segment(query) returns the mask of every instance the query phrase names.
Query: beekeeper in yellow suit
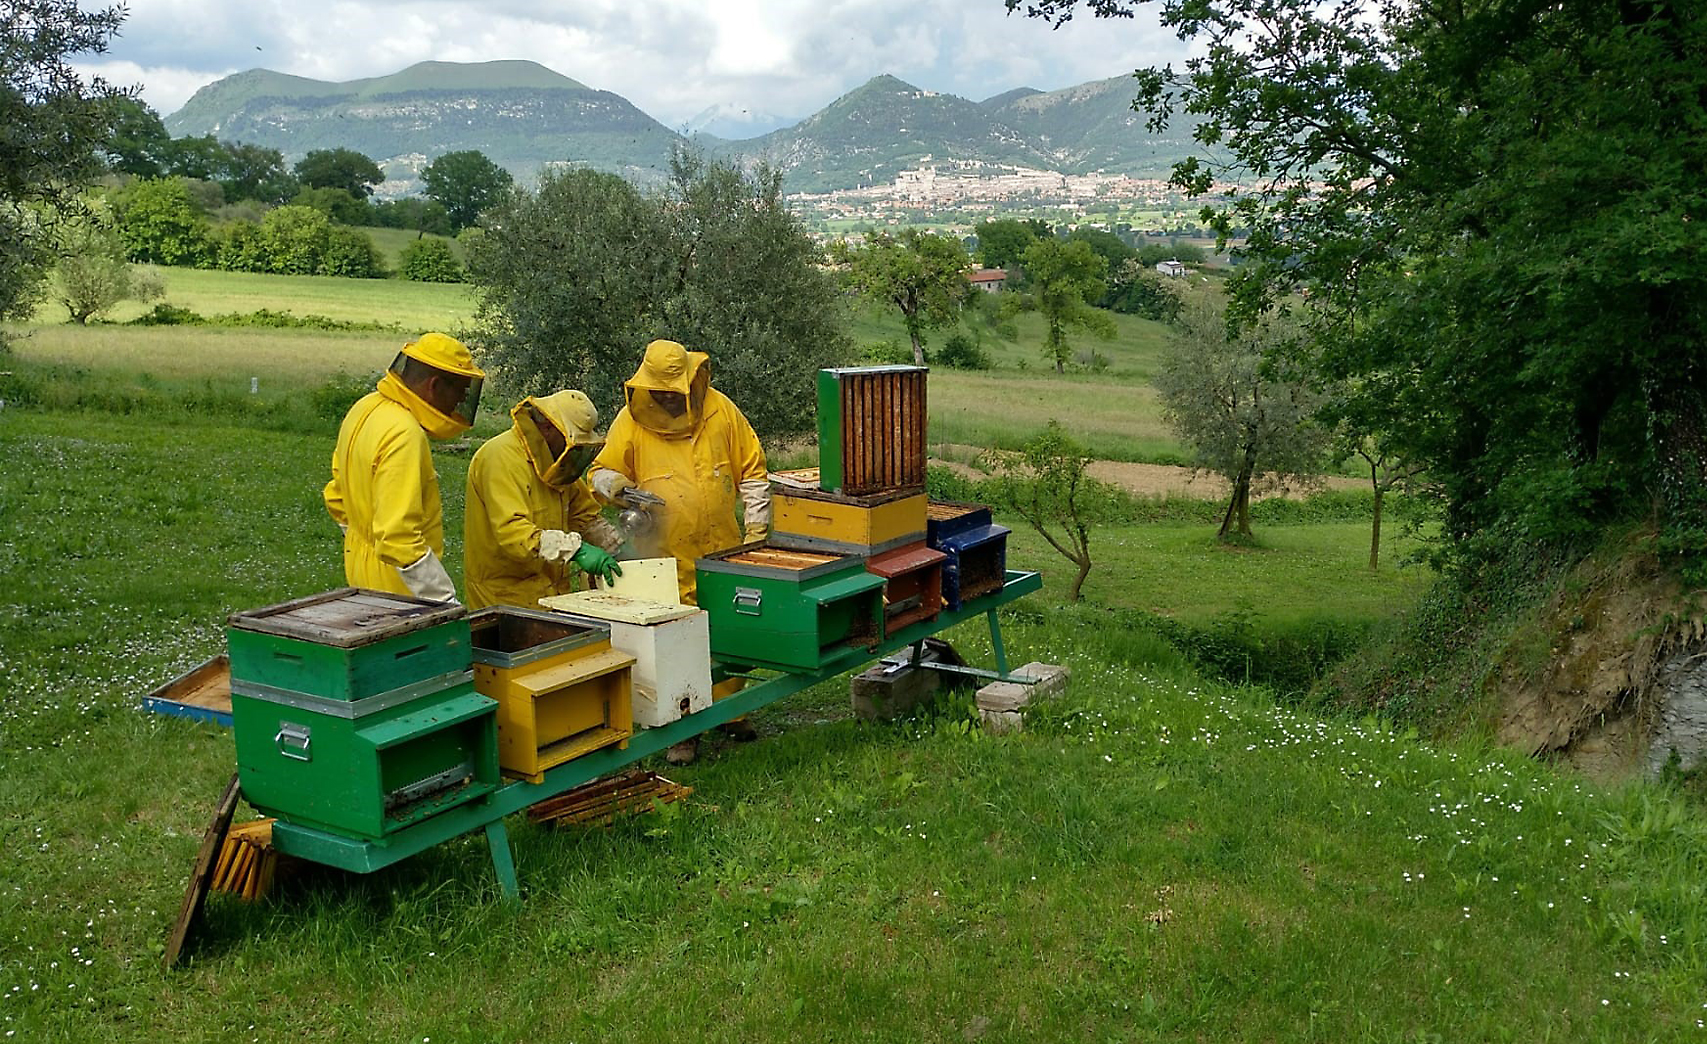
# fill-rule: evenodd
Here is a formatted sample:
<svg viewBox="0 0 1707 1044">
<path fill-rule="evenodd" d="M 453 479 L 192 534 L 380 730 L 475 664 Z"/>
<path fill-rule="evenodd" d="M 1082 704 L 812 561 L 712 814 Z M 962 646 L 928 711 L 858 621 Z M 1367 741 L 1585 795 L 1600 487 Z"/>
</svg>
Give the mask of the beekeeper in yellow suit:
<svg viewBox="0 0 1707 1044">
<path fill-rule="evenodd" d="M 649 343 L 638 371 L 625 384 L 626 407 L 617 414 L 589 474 L 594 488 L 607 502 L 624 503 L 624 492 L 634 488 L 663 500 L 652 512 L 654 525 L 650 536 L 635 536 L 636 551 L 643 556 L 675 556 L 683 600 L 695 605 L 696 558 L 768 536 L 771 511 L 765 454 L 749 422 L 727 397 L 711 387 L 708 356 L 666 339 Z"/>
<path fill-rule="evenodd" d="M 583 476 L 605 440 L 595 435 L 598 419 L 594 404 L 580 391 L 566 390 L 547 396 L 526 398 L 511 411 L 512 427 L 484 444 L 473 456 L 467 476 L 464 527 L 465 592 L 469 609 L 501 604 L 537 608 L 540 599 L 574 590 L 577 571 L 609 580 L 622 573 L 614 555 L 621 548 L 622 534 L 604 518 Z"/>
<path fill-rule="evenodd" d="M 329 513 L 344 532 L 343 550 L 346 581 L 351 585 L 413 595 L 437 601 L 456 601 L 454 586 L 443 564 L 443 521 L 439 487 L 428 439 L 447 439 L 467 431 L 474 420 L 484 376 L 462 342 L 441 333 L 428 333 L 403 347 L 375 389 L 352 407 L 342 422 L 332 460 L 332 476 L 322 493 Z"/>
<path fill-rule="evenodd" d="M 711 387 L 708 356 L 670 340 L 655 340 L 647 346 L 640 368 L 625 385 L 626 406 L 616 415 L 590 474 L 591 483 L 602 498 L 619 504 L 631 501 L 635 488 L 663 502 L 650 509 L 653 523 L 649 534 L 634 534 L 635 549 L 644 557 L 674 556 L 683 600 L 696 605 L 696 558 L 768 536 L 770 516 L 769 486 L 764 452 L 749 422 L 727 397 Z M 665 758 L 673 764 L 691 763 L 697 752 L 696 736 L 668 748 Z M 753 740 L 757 732 L 742 718 L 720 725 L 720 730 L 739 740 Z M 714 688 L 714 699 L 739 691 L 741 679 L 733 679 Z"/>
</svg>

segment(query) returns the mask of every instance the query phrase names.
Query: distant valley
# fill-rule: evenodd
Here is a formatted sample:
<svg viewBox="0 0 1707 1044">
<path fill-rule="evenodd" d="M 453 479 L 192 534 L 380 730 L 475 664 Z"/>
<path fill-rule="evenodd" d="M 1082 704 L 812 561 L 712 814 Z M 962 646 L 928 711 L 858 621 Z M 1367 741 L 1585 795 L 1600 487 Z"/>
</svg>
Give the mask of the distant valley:
<svg viewBox="0 0 1707 1044">
<path fill-rule="evenodd" d="M 277 148 L 291 161 L 316 148 L 349 147 L 372 157 L 387 170 L 386 196 L 415 190 L 420 168 L 445 151 L 479 149 L 525 182 L 552 164 L 584 165 L 644 182 L 662 177 L 672 146 L 689 139 L 715 155 L 749 161 L 765 159 L 783 171 L 790 191 L 825 192 L 892 181 L 899 171 L 936 163 L 959 163 L 1081 174 L 1095 172 L 1157 178 L 1194 147 L 1187 128 L 1151 136 L 1130 104 L 1135 84 L 1125 75 L 1047 93 L 1019 87 L 981 102 L 923 90 L 889 75 L 879 75 L 820 111 L 783 127 L 784 117 L 712 105 L 678 131 L 664 125 L 623 98 L 524 60 L 468 64 L 426 61 L 389 76 L 335 84 L 258 69 L 235 74 L 202 88 L 164 123 L 174 136 L 205 134 Z"/>
</svg>

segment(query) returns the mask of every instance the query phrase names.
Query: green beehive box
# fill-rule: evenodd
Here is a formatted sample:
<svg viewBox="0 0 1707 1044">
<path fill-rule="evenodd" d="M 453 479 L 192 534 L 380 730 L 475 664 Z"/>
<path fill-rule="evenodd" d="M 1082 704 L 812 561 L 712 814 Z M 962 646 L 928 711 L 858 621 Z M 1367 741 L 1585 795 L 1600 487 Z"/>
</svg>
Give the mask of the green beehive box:
<svg viewBox="0 0 1707 1044">
<path fill-rule="evenodd" d="M 483 797 L 498 786 L 496 703 L 474 691 L 471 672 L 466 670 L 353 702 L 316 697 L 234 680 L 232 702 L 239 776 L 244 797 L 259 810 L 284 821 L 354 838 L 381 842 L 389 834 L 452 807 Z"/>
<path fill-rule="evenodd" d="M 469 670 L 472 662 L 470 628 L 464 607 L 378 591 L 344 588 L 268 607 L 234 614 L 227 623 L 232 679 L 331 699 L 360 700 L 450 672 Z"/>
<path fill-rule="evenodd" d="M 871 647 L 883 638 L 883 579 L 866 572 L 864 556 L 792 550 L 755 542 L 697 561 L 698 604 L 709 613 L 711 655 L 722 661 L 791 670 L 814 670 L 844 655 L 850 647 Z"/>
</svg>

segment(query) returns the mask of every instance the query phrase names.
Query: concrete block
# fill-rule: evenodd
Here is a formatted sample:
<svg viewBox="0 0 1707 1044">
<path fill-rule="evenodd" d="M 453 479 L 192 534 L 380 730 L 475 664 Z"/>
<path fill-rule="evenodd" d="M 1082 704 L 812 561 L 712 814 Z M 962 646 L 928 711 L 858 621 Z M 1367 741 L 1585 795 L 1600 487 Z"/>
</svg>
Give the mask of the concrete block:
<svg viewBox="0 0 1707 1044">
<path fill-rule="evenodd" d="M 980 708 L 979 713 L 982 726 L 988 733 L 997 734 L 1019 732 L 1023 730 L 1023 715 L 1018 711 L 1003 711 Z"/>
<path fill-rule="evenodd" d="M 1015 682 L 996 681 L 979 688 L 976 693 L 976 704 L 981 711 L 1000 712 L 1019 712 L 1029 703 L 1031 697 L 1030 686 Z"/>
<path fill-rule="evenodd" d="M 1013 672 L 1015 675 L 1039 679 L 1031 687 L 1031 701 L 1055 697 L 1065 693 L 1070 675 L 1069 670 L 1063 666 L 1043 663 L 1033 661 Z"/>
<path fill-rule="evenodd" d="M 911 666 L 893 669 L 880 664 L 850 679 L 850 695 L 852 710 L 858 719 L 871 721 L 888 720 L 903 716 L 918 706 L 934 699 L 942 684 L 938 672 Z"/>
</svg>

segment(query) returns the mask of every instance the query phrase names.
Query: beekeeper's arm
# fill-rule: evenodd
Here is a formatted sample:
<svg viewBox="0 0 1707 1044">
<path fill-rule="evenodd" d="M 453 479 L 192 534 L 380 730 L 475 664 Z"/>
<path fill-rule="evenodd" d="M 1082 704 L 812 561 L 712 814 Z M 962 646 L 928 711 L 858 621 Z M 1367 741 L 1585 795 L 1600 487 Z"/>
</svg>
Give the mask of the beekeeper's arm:
<svg viewBox="0 0 1707 1044">
<path fill-rule="evenodd" d="M 771 516 L 770 488 L 766 458 L 761 444 L 752 427 L 745 417 L 736 411 L 737 423 L 733 426 L 731 456 L 737 478 L 738 490 L 743 506 L 744 540 L 750 542 L 767 539 Z"/>
<path fill-rule="evenodd" d="M 348 515 L 345 505 L 339 463 L 339 454 L 335 448 L 332 456 L 331 479 L 323 489 L 323 500 L 330 515 L 341 531 L 348 531 Z"/>
<path fill-rule="evenodd" d="M 408 589 L 418 597 L 438 601 L 456 602 L 455 587 L 437 554 L 425 541 L 424 490 L 433 465 L 427 435 L 417 427 L 385 440 L 380 447 L 373 483 L 375 547 L 380 560 L 397 569 Z"/>
</svg>

